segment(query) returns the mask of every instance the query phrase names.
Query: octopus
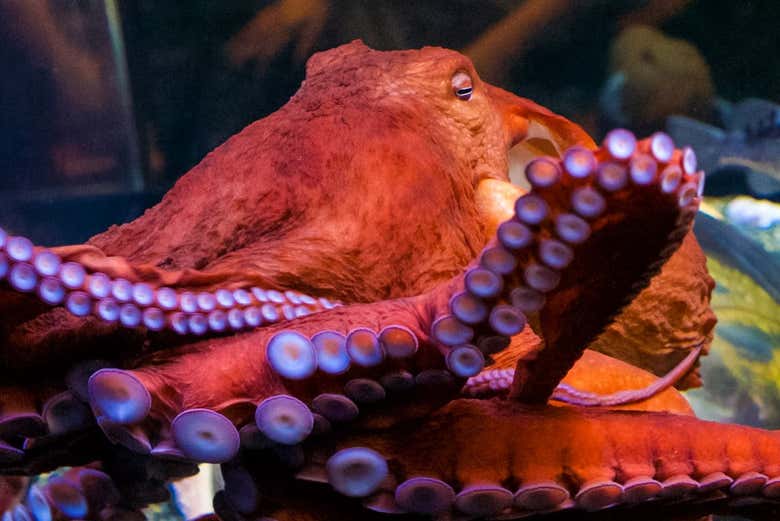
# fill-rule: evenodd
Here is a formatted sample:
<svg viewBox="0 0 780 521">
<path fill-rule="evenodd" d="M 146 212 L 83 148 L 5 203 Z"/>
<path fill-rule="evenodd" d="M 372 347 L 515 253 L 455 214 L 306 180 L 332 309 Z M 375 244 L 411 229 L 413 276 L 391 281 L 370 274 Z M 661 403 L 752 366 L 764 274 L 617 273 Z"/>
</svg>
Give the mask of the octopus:
<svg viewBox="0 0 780 521">
<path fill-rule="evenodd" d="M 0 233 L 0 382 L 0 471 L 7 476 L 32 476 L 67 464 L 67 472 L 5 501 L 8 519 L 139 519 L 142 505 L 166 499 L 165 482 L 197 472 L 196 462 L 220 463 L 225 486 L 214 498 L 215 520 L 443 519 L 604 519 L 691 515 L 748 510 L 759 515 L 772 511 L 780 495 L 780 437 L 776 432 L 699 420 L 676 388 L 697 384 L 696 359 L 707 350 L 715 320 L 708 303 L 713 284 L 691 229 L 705 183 L 692 149 L 680 149 L 662 132 L 638 141 L 628 130 L 612 130 L 599 146 L 577 125 L 536 104 L 481 81 L 468 58 L 442 48 L 380 52 L 355 42 L 311 57 L 303 85 L 284 107 L 233 136 L 182 177 L 159 203 L 133 222 L 113 227 L 83 244 L 44 249 L 19 234 Z M 526 149 L 528 191 L 509 183 L 509 156 L 518 147 Z M 648 356 L 633 352 L 641 342 Z"/>
</svg>

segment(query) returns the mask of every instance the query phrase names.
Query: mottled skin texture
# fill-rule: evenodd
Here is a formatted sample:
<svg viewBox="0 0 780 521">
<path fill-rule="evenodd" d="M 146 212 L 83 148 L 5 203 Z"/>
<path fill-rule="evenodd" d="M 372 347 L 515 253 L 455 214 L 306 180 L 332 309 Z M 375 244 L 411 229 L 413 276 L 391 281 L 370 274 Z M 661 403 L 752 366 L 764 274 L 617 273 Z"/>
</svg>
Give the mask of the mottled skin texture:
<svg viewBox="0 0 780 521">
<path fill-rule="evenodd" d="M 341 389 L 346 378 L 322 376 L 294 383 L 273 372 L 263 347 L 279 330 L 292 329 L 308 336 L 327 328 L 345 333 L 354 327 L 408 326 L 421 344 L 413 369 L 442 366 L 440 348 L 432 338 L 431 323 L 445 311 L 450 295 L 464 284 L 460 275 L 495 233 L 496 223 L 506 219 L 519 192 L 508 184 L 508 149 L 532 137 L 547 143 L 544 149 L 561 150 L 575 143 L 593 149 L 593 142 L 577 126 L 528 101 L 481 82 L 466 57 L 441 49 L 379 53 L 355 43 L 312 57 L 304 86 L 286 106 L 230 139 L 183 177 L 158 205 L 132 223 L 112 228 L 83 245 L 55 249 L 62 257 L 114 276 L 187 290 L 254 286 L 296 290 L 353 304 L 242 334 L 204 340 L 125 330 L 43 309 L 5 291 L 0 303 L 6 311 L 2 349 L 13 391 L 27 398 L 32 409 L 51 394 L 68 366 L 53 361 L 101 356 L 130 371 L 152 395 L 152 412 L 131 428 L 146 434 L 152 444 L 170 441 L 169 422 L 181 410 L 203 407 L 221 412 L 239 427 L 249 422 L 258 401 L 282 392 L 307 400 L 319 393 Z M 514 486 L 532 479 L 560 479 L 575 489 L 593 480 L 610 480 L 658 471 L 661 478 L 675 474 L 641 450 L 652 440 L 661 460 L 669 456 L 681 469 L 697 476 L 716 469 L 738 476 L 747 470 L 780 474 L 776 434 L 707 424 L 692 418 L 684 399 L 672 389 L 632 408 L 644 412 L 591 411 L 545 404 L 558 380 L 601 394 L 650 383 L 654 378 L 643 370 L 586 350 L 603 328 L 612 323 L 614 335 L 597 340 L 601 349 L 635 361 L 644 359 L 619 344 L 638 337 L 659 349 L 689 348 L 708 341 L 714 321 L 708 306 L 712 283 L 692 235 L 675 254 L 695 210 L 653 190 L 633 189 L 610 197 L 610 212 L 592 222 L 593 239 L 577 249 L 578 260 L 563 272 L 561 291 L 550 293 L 548 307 L 529 316 L 530 323 L 496 359 L 505 367 L 520 362 L 511 399 L 464 400 L 442 387 L 425 390 L 411 402 L 400 400 L 376 409 L 319 444 L 306 445 L 306 461 L 334 448 L 357 443 L 380 450 L 402 477 L 424 472 L 458 485 L 488 480 Z M 273 500 L 248 517 L 272 515 L 280 519 L 366 519 L 354 501 L 334 500 L 331 490 L 301 502 L 298 483 L 277 491 L 269 480 L 289 481 L 248 451 L 235 460 L 250 470 L 261 491 Z M 16 468 L 27 472 L 105 452 L 100 447 L 69 438 L 54 445 L 72 451 L 65 455 L 44 444 L 32 448 Z M 555 211 L 569 210 L 572 179 L 540 193 Z M 453 96 L 452 77 L 464 71 L 473 79 L 474 94 L 467 102 Z M 727 439 L 761 448 L 754 456 L 736 450 L 731 460 L 722 458 Z M 638 454 L 635 467 L 616 471 L 615 454 Z M 644 327 L 654 316 L 672 317 L 664 327 Z M 670 365 L 654 354 L 649 368 L 662 371 Z M 709 436 L 714 440 L 697 454 L 695 439 Z M 360 369 L 348 376 L 379 377 L 377 370 Z M 316 497 L 323 497 L 333 511 L 322 510 Z M 41 376 L 19 376 L 19 367 Z M 666 433 L 663 445 L 652 433 Z M 643 239 L 627 247 L 640 231 Z M 12 403 L 2 401 L 4 415 Z"/>
<path fill-rule="evenodd" d="M 693 234 L 689 234 L 677 251 L 664 266 L 660 275 L 653 279 L 648 287 L 635 298 L 589 348 L 620 359 L 659 375 L 665 374 L 676 363 L 685 356 L 691 347 L 703 342 L 706 347 L 711 343 L 716 317 L 709 305 L 709 296 L 714 287 L 715 283 L 706 270 L 704 254 L 699 247 Z M 701 385 L 697 370 L 678 383 L 679 388 L 697 387 Z"/>
</svg>

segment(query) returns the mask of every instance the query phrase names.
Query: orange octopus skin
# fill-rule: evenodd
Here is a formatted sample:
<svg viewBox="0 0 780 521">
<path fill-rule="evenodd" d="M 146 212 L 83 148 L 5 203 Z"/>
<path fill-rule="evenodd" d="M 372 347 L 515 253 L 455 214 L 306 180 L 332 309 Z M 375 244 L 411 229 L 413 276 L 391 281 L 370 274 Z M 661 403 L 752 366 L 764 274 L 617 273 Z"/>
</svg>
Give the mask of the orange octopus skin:
<svg viewBox="0 0 780 521">
<path fill-rule="evenodd" d="M 577 126 L 535 104 L 481 82 L 467 58 L 445 49 L 377 53 L 356 42 L 312 57 L 302 89 L 280 111 L 252 125 L 210 154 L 141 218 L 93 238 L 90 243 L 51 250 L 87 272 L 67 293 L 70 312 L 117 297 L 120 277 L 140 296 L 170 288 L 179 307 L 164 312 L 134 295 L 129 309 L 166 320 L 128 328 L 42 306 L 34 297 L 16 295 L 27 279 L 8 278 L 0 303 L 4 310 L 1 351 L 7 368 L 0 414 L 0 468 L 7 473 L 36 473 L 52 465 L 98 458 L 114 481 L 121 480 L 128 451 L 138 460 L 138 476 L 168 477 L 187 470 L 191 461 L 222 462 L 227 486 L 214 505 L 222 519 L 368 519 L 361 503 L 374 510 L 447 515 L 544 515 L 547 510 L 565 510 L 576 516 L 605 508 L 604 519 L 638 499 L 661 499 L 635 507 L 642 513 L 670 500 L 748 497 L 763 505 L 772 504 L 780 491 L 780 445 L 774 432 L 705 423 L 693 418 L 673 389 L 627 411 L 547 406 L 560 382 L 582 383 L 586 391 L 609 393 L 630 382 L 642 386 L 653 377 L 613 360 L 584 352 L 629 302 L 637 298 L 689 234 L 703 182 L 690 150 L 679 151 L 660 133 L 638 143 L 627 132 L 614 132 L 599 149 Z M 305 311 L 238 333 L 197 340 L 192 325 L 253 307 L 236 301 L 222 310 L 188 310 L 185 292 L 214 295 L 256 288 L 280 292 L 278 309 L 299 302 Z M 509 149 L 541 136 L 563 156 L 541 159 L 527 168 L 533 190 L 506 206 Z M 516 365 L 508 396 L 479 400 L 462 399 L 459 388 L 492 357 Z M 29 268 L 24 245 L 18 240 L 3 251 L 16 275 Z M 696 264 L 689 274 L 711 290 L 701 257 L 685 255 L 679 273 Z M 91 297 L 86 288 L 99 273 L 111 280 L 113 297 Z M 129 512 L 156 492 L 121 488 Z M 324 480 L 330 484 L 302 500 L 296 493 Z M 188 318 L 188 335 L 176 335 L 175 316 Z M 49 493 L 53 510 L 62 513 L 63 496 Z M 685 513 L 688 501 L 677 501 L 668 512 Z M 706 309 L 707 294 L 684 313 Z M 343 305 L 307 297 L 299 292 L 341 301 Z M 107 447 L 97 425 L 117 447 Z M 33 247 L 34 260 L 50 252 Z M 88 511 L 94 520 L 114 514 Z"/>
</svg>

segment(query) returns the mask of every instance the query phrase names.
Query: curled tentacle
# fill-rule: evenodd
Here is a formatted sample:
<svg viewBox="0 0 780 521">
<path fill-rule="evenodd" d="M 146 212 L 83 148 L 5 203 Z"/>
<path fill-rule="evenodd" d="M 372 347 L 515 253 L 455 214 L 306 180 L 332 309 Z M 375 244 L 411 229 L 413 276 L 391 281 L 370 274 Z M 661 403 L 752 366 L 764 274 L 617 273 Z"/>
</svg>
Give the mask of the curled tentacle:
<svg viewBox="0 0 780 521">
<path fill-rule="evenodd" d="M 51 250 L 34 246 L 28 238 L 12 235 L 0 248 L 0 280 L 4 280 L 13 291 L 36 295 L 43 305 L 60 306 L 76 317 L 93 316 L 103 322 L 130 328 L 145 328 L 151 331 L 169 330 L 179 335 L 201 335 L 243 330 L 293 319 L 340 305 L 325 298 L 316 298 L 291 290 L 282 291 L 255 286 L 243 287 L 236 284 L 215 285 L 224 278 L 219 274 L 197 272 L 190 269 L 185 276 L 180 273 L 154 271 L 159 275 L 150 282 L 143 267 L 132 267 L 125 261 L 126 269 L 102 271 L 95 268 L 97 262 L 64 261 L 60 255 Z M 82 252 L 80 247 L 59 248 L 69 258 L 95 258 L 93 247 L 85 247 L 91 255 Z M 109 265 L 114 266 L 120 261 L 114 260 Z"/>
<path fill-rule="evenodd" d="M 644 402 L 663 393 L 668 389 L 675 385 L 691 371 L 704 347 L 700 344 L 694 348 L 675 368 L 662 377 L 648 382 L 644 387 L 636 387 L 638 375 L 639 370 L 633 369 L 632 374 L 625 376 L 621 384 L 635 385 L 630 389 L 623 388 L 608 393 L 588 391 L 577 388 L 576 384 L 568 383 L 568 376 L 561 381 L 551 396 L 552 400 L 578 406 L 588 406 L 611 407 Z M 501 369 L 489 369 L 468 380 L 464 389 L 464 395 L 486 397 L 496 395 L 505 395 L 509 393 L 514 376 L 514 369 L 508 368 Z M 588 380 L 599 380 L 600 378 L 591 372 L 588 376 Z M 627 366 L 622 372 L 629 372 Z M 577 373 L 585 373 L 580 368 Z"/>
<path fill-rule="evenodd" d="M 511 279 L 508 284 L 512 303 L 530 313 L 545 344 L 544 348 L 518 361 L 513 393 L 516 398 L 528 402 L 544 402 L 591 341 L 600 333 L 625 304 L 645 287 L 689 231 L 700 198 L 704 174 L 696 171 L 695 158 L 690 150 L 670 152 L 656 143 L 669 139 L 661 133 L 639 143 L 627 131 L 614 131 L 607 136 L 602 148 L 596 151 L 575 147 L 566 152 L 560 161 L 543 158 L 530 163 L 526 172 L 534 189 L 518 201 L 508 245 L 514 246 L 525 268 L 522 277 Z M 617 250 L 613 244 L 631 245 Z"/>
</svg>

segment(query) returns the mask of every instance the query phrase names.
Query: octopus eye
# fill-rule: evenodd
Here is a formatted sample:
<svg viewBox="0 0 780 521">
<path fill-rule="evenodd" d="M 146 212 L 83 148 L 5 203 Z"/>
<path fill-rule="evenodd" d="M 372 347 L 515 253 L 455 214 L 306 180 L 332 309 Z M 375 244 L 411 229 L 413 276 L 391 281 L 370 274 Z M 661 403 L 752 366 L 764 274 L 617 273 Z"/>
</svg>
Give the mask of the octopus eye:
<svg viewBox="0 0 780 521">
<path fill-rule="evenodd" d="M 473 91 L 473 83 L 471 78 L 466 72 L 456 72 L 452 78 L 451 82 L 454 94 L 461 100 L 467 101 L 471 98 Z"/>
</svg>

